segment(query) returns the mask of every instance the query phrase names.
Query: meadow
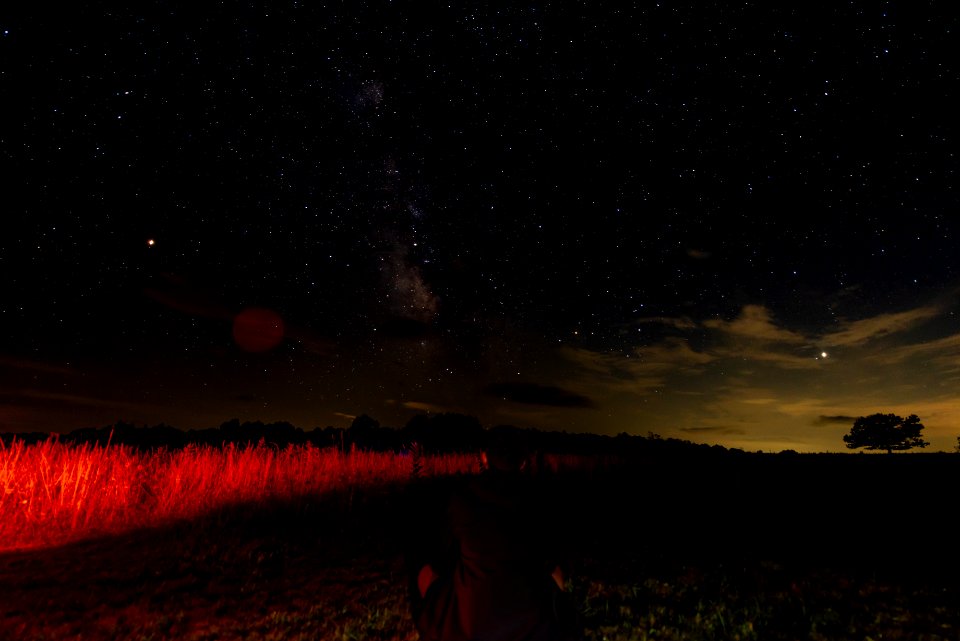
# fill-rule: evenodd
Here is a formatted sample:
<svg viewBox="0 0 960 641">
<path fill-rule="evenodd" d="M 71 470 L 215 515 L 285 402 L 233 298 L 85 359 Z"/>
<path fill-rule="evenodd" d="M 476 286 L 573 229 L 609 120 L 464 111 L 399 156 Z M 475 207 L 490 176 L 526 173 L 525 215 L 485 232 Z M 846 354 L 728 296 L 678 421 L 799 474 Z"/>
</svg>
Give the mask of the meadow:
<svg viewBox="0 0 960 641">
<path fill-rule="evenodd" d="M 242 446 L 233 444 L 141 451 L 126 445 L 64 444 L 53 438 L 32 446 L 16 440 L 9 445 L 0 445 L 0 551 L 57 545 L 98 535 L 116 534 L 202 516 L 240 503 L 253 509 L 281 501 L 304 500 L 331 492 L 401 483 L 417 475 L 427 476 L 474 473 L 479 470 L 476 454 L 448 454 L 441 456 L 398 455 L 391 452 L 349 451 L 304 445 L 281 448 L 265 444 Z"/>
<path fill-rule="evenodd" d="M 71 445 L 50 441 L 29 445 L 15 441 L 0 450 L 0 639 L 57 639 L 416 639 L 407 608 L 407 546 L 450 487 L 480 470 L 475 453 L 433 455 L 298 446 L 207 446 L 141 451 L 122 445 Z M 589 457 L 550 455 L 542 458 L 539 473 L 562 500 L 561 534 L 570 551 L 572 580 L 568 597 L 587 639 L 784 639 L 871 639 L 960 640 L 960 603 L 952 523 L 960 457 L 777 457 L 653 458 L 618 464 Z"/>
</svg>

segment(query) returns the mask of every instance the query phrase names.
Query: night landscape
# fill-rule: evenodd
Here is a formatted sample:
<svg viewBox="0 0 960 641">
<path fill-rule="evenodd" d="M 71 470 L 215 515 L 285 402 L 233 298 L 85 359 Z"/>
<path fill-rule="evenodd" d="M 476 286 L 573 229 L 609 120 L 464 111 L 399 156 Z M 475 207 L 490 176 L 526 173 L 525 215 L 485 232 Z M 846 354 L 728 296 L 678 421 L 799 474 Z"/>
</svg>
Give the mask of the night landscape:
<svg viewBox="0 0 960 641">
<path fill-rule="evenodd" d="M 65 8 L 31 6 L 0 14 L 0 80 L 9 114 L 1 129 L 6 221 L 0 247 L 0 640 L 430 639 L 426 624 L 448 581 L 446 529 L 465 506 L 493 519 L 476 527 L 512 553 L 528 535 L 563 575 L 543 573 L 552 614 L 571 638 L 595 640 L 960 640 L 960 582 L 955 517 L 960 474 L 960 220 L 958 206 L 956 15 L 941 3 L 558 3 L 481 5 L 386 1 L 325 4 L 290 0 L 252 3 L 81 3 Z M 526 509 L 513 495 L 536 498 L 512 541 L 490 524 Z M 485 640 L 529 637 L 461 632 Z"/>
</svg>

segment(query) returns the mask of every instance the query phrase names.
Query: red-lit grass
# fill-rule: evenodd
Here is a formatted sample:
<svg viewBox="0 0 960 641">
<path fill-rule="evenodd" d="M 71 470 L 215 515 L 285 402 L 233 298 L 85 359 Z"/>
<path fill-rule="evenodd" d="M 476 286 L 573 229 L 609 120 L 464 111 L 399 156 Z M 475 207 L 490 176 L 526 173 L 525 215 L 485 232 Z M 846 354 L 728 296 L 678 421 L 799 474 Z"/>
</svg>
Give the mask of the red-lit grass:
<svg viewBox="0 0 960 641">
<path fill-rule="evenodd" d="M 415 456 L 354 450 L 349 452 L 306 445 L 278 448 L 270 445 L 213 447 L 205 446 L 145 453 L 124 445 L 97 446 L 65 444 L 53 439 L 32 446 L 16 440 L 4 447 L 0 442 L 0 550 L 50 546 L 101 534 L 116 533 L 203 515 L 224 507 L 241 503 L 255 506 L 353 488 L 405 482 L 412 477 Z M 477 472 L 479 461 L 474 453 L 416 456 L 417 475 L 430 476 Z"/>
</svg>

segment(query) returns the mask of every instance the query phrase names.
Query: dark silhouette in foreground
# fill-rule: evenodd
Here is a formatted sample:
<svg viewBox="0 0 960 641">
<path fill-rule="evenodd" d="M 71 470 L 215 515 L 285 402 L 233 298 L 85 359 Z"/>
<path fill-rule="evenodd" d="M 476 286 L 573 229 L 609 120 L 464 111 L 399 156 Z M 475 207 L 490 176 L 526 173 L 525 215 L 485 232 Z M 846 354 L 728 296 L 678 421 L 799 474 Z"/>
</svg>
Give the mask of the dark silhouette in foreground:
<svg viewBox="0 0 960 641">
<path fill-rule="evenodd" d="M 563 546 L 559 538 L 559 521 L 541 482 L 525 471 L 530 459 L 525 449 L 516 442 L 514 432 L 495 433 L 481 454 L 485 470 L 452 493 L 447 500 L 446 513 L 433 549 L 411 567 L 411 591 L 414 622 L 424 641 L 564 641 L 578 638 L 574 607 L 567 588 Z"/>
<path fill-rule="evenodd" d="M 930 444 L 921 438 L 921 432 L 924 427 L 917 415 L 910 415 L 905 419 L 894 414 L 878 414 L 857 418 L 848 435 L 844 435 L 843 439 L 849 449 L 862 448 L 869 450 L 885 450 L 888 454 L 895 450 L 907 450 L 915 447 L 923 448 Z"/>
</svg>

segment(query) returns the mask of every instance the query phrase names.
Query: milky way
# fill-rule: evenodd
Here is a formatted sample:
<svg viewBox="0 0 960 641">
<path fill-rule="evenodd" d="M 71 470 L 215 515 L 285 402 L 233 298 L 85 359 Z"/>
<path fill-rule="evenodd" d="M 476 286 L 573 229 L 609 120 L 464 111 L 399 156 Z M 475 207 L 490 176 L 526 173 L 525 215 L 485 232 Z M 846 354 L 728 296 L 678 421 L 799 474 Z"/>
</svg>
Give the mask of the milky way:
<svg viewBox="0 0 960 641">
<path fill-rule="evenodd" d="M 290 421 L 303 427 L 343 425 L 361 412 L 398 426 L 423 409 L 472 413 L 484 422 L 613 434 L 646 432 L 749 449 L 839 450 L 854 417 L 879 411 L 921 415 L 933 449 L 950 449 L 960 433 L 960 328 L 957 324 L 957 67 L 952 54 L 957 19 L 934 3 L 896 2 L 783 6 L 596 3 L 465 7 L 408 2 L 352 2 L 337 8 L 296 2 L 214 7 L 147 2 L 42 12 L 31 8 L 0 23 L 4 86 L 15 115 L 4 120 L 1 152 L 9 169 L 7 227 L 0 240 L 4 295 L 0 300 L 0 431 L 59 430 L 124 420 L 203 428 L 231 418 Z M 283 341 L 268 350 L 243 350 L 233 338 L 234 317 L 249 308 L 272 310 L 283 320 Z"/>
</svg>

